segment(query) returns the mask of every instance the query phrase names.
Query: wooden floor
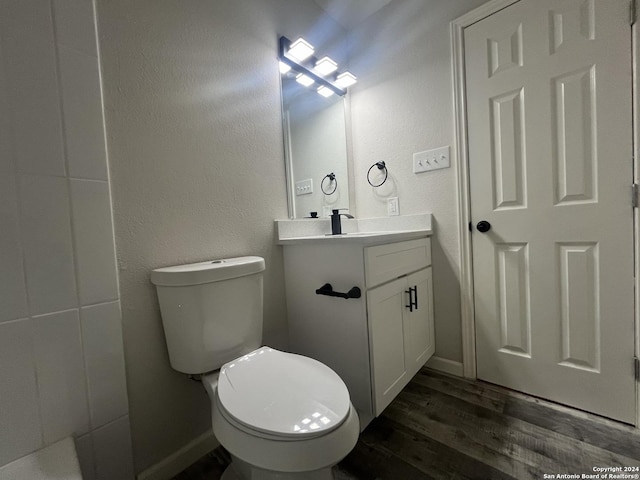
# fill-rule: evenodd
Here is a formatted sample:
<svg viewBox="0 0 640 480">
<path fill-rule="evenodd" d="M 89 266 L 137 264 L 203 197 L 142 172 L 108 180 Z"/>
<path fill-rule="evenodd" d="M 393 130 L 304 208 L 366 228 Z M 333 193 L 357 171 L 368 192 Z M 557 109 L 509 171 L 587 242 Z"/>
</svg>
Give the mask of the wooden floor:
<svg viewBox="0 0 640 480">
<path fill-rule="evenodd" d="M 366 428 L 353 451 L 333 470 L 337 480 L 364 480 L 385 479 L 402 480 L 441 479 L 544 479 L 544 475 L 575 474 L 595 474 L 594 467 L 640 467 L 640 431 L 628 426 L 481 382 L 472 382 L 423 369 L 381 415 Z M 173 480 L 217 480 L 229 461 L 228 454 L 220 447 L 177 476 Z M 602 476 L 598 478 L 640 478 L 640 471 L 632 469 L 627 477 Z"/>
</svg>

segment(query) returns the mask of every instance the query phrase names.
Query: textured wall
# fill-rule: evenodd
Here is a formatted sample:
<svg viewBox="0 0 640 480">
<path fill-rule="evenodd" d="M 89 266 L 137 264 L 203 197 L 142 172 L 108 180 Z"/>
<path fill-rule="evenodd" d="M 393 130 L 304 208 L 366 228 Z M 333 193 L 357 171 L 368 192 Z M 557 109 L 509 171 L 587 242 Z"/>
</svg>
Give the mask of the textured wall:
<svg viewBox="0 0 640 480">
<path fill-rule="evenodd" d="M 321 10 L 310 0 L 191 0 L 185 3 L 167 0 L 98 0 L 98 19 L 120 280 L 121 284 L 125 350 L 136 470 L 142 472 L 210 428 L 210 403 L 201 385 L 170 369 L 155 291 L 149 280 L 149 271 L 156 267 L 241 255 L 260 255 L 266 259 L 264 342 L 275 347 L 287 346 L 286 312 L 281 249 L 274 244 L 274 218 L 287 218 L 277 48 L 278 33 L 294 38 L 302 34 L 318 47 L 336 34 L 336 24 L 321 16 Z"/>
<path fill-rule="evenodd" d="M 451 20 L 485 2 L 485 0 L 395 0 L 350 32 L 352 71 L 358 75 L 359 83 L 354 87 L 351 101 L 357 213 L 359 217 L 385 216 L 387 212 L 386 199 L 390 196 L 399 196 L 401 214 L 430 212 L 434 214 L 435 238 L 433 247 L 436 336 L 436 355 L 456 361 L 461 361 L 460 297 L 459 278 L 459 246 L 456 179 L 452 168 L 416 175 L 412 171 L 412 153 L 447 145 L 452 145 L 452 164 L 455 160 L 454 144 L 449 25 Z M 374 190 L 366 181 L 366 173 L 371 164 L 383 160 L 389 166 L 390 180 L 382 187 Z"/>
<path fill-rule="evenodd" d="M 85 0 L 0 1 L 0 478 L 7 478 L 3 465 L 70 435 L 74 437 L 84 480 L 133 479 L 133 470 L 117 276 L 93 3 Z"/>
</svg>

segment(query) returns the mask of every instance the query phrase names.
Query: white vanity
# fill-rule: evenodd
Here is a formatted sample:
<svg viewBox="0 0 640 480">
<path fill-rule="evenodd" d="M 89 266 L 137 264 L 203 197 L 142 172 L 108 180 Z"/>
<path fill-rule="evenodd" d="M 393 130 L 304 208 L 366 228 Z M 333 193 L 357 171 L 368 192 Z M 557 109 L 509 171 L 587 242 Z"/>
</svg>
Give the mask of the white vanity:
<svg viewBox="0 0 640 480">
<path fill-rule="evenodd" d="M 348 386 L 352 401 L 358 410 L 362 429 L 387 406 L 433 354 L 435 349 L 431 255 L 431 216 L 423 215 L 413 219 L 399 219 L 389 225 L 388 220 L 370 223 L 366 220 L 348 220 L 342 225 L 347 234 L 335 236 L 322 234 L 324 220 L 296 220 L 287 222 L 304 222 L 296 226 L 283 222 L 278 226 L 279 236 L 278 243 L 283 245 L 289 330 L 290 350 L 316 359 L 328 365 L 339 374 Z M 360 290 L 360 298 L 344 298 L 327 295 L 326 284 L 330 284 L 334 292 L 345 293 L 357 286 Z"/>
</svg>

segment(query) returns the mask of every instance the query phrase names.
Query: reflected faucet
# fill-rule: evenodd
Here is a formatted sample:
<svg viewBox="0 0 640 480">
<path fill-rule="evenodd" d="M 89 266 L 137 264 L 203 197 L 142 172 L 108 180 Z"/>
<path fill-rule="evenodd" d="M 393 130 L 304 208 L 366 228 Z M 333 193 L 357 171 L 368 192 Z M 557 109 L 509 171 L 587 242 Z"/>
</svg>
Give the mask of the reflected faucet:
<svg viewBox="0 0 640 480">
<path fill-rule="evenodd" d="M 332 212 L 331 219 L 332 235 L 338 235 L 342 234 L 341 221 L 341 216 L 344 216 L 353 220 L 354 216 L 346 213 L 340 213 L 338 209 L 333 209 Z"/>
</svg>

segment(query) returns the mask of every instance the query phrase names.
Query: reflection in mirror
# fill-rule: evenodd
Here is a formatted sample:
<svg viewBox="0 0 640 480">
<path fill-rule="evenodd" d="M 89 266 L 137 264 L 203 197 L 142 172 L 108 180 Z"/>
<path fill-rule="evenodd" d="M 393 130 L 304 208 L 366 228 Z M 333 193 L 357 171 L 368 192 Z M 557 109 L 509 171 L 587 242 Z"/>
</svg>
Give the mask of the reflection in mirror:
<svg viewBox="0 0 640 480">
<path fill-rule="evenodd" d="M 327 97 L 318 94 L 314 86 L 307 88 L 295 81 L 295 71 L 281 75 L 281 85 L 288 195 L 290 218 L 310 217 L 310 212 L 318 212 L 318 216 L 324 216 L 330 213 L 332 209 L 349 209 L 349 175 L 347 150 L 345 97 L 334 95 Z M 334 179 L 326 178 L 329 174 L 334 174 Z"/>
<path fill-rule="evenodd" d="M 297 218 L 308 217 L 313 210 L 320 216 L 325 216 L 332 209 L 349 209 L 349 192 L 345 111 L 345 98 L 336 95 L 326 98 L 320 95 L 312 88 L 308 89 L 297 83 L 293 76 L 283 75 L 281 79 L 282 83 L 282 97 L 285 138 L 285 149 L 290 209 L 290 217 Z M 333 173 L 334 179 L 324 178 Z"/>
</svg>

